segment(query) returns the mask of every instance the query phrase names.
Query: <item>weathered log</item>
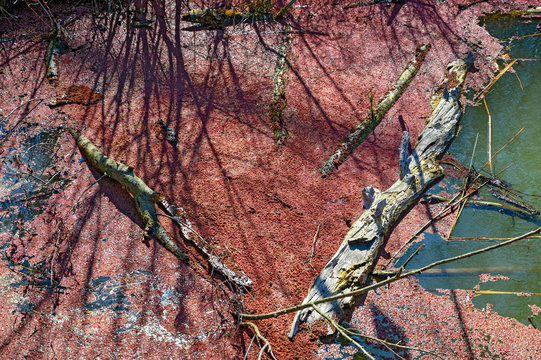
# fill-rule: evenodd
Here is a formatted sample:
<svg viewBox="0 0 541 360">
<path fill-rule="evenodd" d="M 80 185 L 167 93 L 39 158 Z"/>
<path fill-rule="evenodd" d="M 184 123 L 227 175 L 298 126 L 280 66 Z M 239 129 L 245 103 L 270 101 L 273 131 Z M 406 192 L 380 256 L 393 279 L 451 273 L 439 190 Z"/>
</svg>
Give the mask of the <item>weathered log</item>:
<svg viewBox="0 0 541 360">
<path fill-rule="evenodd" d="M 380 249 L 384 246 L 394 227 L 408 212 L 426 190 L 442 178 L 443 170 L 439 160 L 450 145 L 455 136 L 462 111 L 459 100 L 462 86 L 468 69 L 472 62 L 470 57 L 465 61 L 457 59 L 448 65 L 442 82 L 433 97 L 433 111 L 411 154 L 404 164 L 402 177 L 384 192 L 372 191 L 365 191 L 365 204 L 370 206 L 352 226 L 334 256 L 315 279 L 303 304 L 341 293 L 345 293 L 366 287 L 377 260 Z M 319 305 L 324 314 L 338 321 L 348 319 L 356 306 L 363 303 L 366 295 L 344 298 Z M 310 325 L 323 320 L 322 316 L 309 307 L 297 313 L 288 336 L 294 337 L 302 323 Z M 335 330 L 327 326 L 328 334 L 332 334 Z"/>
<path fill-rule="evenodd" d="M 286 12 L 297 0 L 291 0 L 274 15 L 268 12 L 268 8 L 262 9 L 256 8 L 252 5 L 248 12 L 240 12 L 233 9 L 217 9 L 213 8 L 205 9 L 197 9 L 191 10 L 182 15 L 182 20 L 185 21 L 195 23 L 196 25 L 181 29 L 187 31 L 210 30 L 223 29 L 228 26 L 232 26 L 247 23 L 252 23 L 258 21 L 282 20 Z"/>
<path fill-rule="evenodd" d="M 414 55 L 408 62 L 404 70 L 389 91 L 382 97 L 378 103 L 361 121 L 357 126 L 353 128 L 343 141 L 325 163 L 320 170 L 322 177 L 326 177 L 332 173 L 338 166 L 342 164 L 353 151 L 358 147 L 383 119 L 385 115 L 400 97 L 418 72 L 424 60 L 427 53 L 430 49 L 430 44 L 423 44 L 417 48 Z"/>
</svg>

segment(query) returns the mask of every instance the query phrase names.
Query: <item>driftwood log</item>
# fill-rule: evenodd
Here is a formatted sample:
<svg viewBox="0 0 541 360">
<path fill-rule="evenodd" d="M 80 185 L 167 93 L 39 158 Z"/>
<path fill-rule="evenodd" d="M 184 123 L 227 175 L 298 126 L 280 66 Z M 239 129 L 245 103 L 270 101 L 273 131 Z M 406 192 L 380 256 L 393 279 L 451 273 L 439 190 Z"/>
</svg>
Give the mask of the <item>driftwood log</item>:
<svg viewBox="0 0 541 360">
<path fill-rule="evenodd" d="M 433 95 L 432 100 L 433 111 L 411 154 L 405 160 L 401 159 L 403 163 L 399 178 L 390 188 L 383 192 L 368 186 L 363 192 L 366 210 L 352 226 L 334 256 L 315 279 L 303 304 L 338 294 L 353 291 L 364 287 L 369 284 L 371 274 L 377 261 L 379 252 L 384 246 L 394 227 L 408 212 L 426 190 L 441 179 L 443 175 L 443 169 L 440 163 L 441 158 L 450 145 L 456 134 L 462 110 L 459 100 L 462 86 L 468 69 L 473 59 L 469 57 L 466 61 L 458 59 L 448 65 L 442 82 Z M 366 294 L 343 298 L 318 305 L 319 309 L 327 316 L 337 321 L 348 319 L 355 307 L 363 304 Z M 310 307 L 297 313 L 288 336 L 294 337 L 302 324 L 312 325 L 325 319 Z M 331 335 L 335 331 L 327 325 L 327 334 Z"/>
<path fill-rule="evenodd" d="M 67 128 L 75 140 L 81 152 L 89 165 L 100 173 L 113 179 L 122 185 L 134 198 L 137 212 L 144 225 L 144 236 L 154 238 L 165 248 L 181 260 L 187 262 L 189 258 L 171 238 L 158 219 L 155 206 L 157 204 L 161 205 L 171 219 L 180 227 L 182 238 L 194 246 L 205 255 L 210 265 L 224 277 L 227 281 L 240 287 L 250 287 L 253 283 L 248 277 L 237 274 L 231 270 L 206 246 L 196 239 L 194 235 L 200 237 L 191 227 L 187 218 L 180 219 L 175 206 L 166 201 L 164 197 L 152 189 L 141 179 L 135 175 L 133 168 L 106 156 L 103 152 L 86 137 L 73 129 Z"/>
</svg>

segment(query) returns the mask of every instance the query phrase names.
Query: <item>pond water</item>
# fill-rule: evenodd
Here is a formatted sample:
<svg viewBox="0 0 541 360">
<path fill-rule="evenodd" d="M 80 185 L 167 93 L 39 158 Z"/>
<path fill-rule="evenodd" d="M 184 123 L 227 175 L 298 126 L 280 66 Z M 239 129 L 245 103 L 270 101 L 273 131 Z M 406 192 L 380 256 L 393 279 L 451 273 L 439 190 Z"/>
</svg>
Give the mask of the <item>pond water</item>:
<svg viewBox="0 0 541 360">
<path fill-rule="evenodd" d="M 55 154 L 58 139 L 61 133 L 59 128 L 50 129 L 31 135 L 33 128 L 37 127 L 37 123 L 19 127 L 12 135 L 4 131 L 0 123 L 0 139 L 4 136 L 20 136 L 23 140 L 15 147 L 6 149 L 2 156 L 0 163 L 0 233 L 7 233 L 13 235 L 23 230 L 22 224 L 31 220 L 42 212 L 49 196 L 67 185 L 69 181 L 63 172 L 56 170 L 57 158 Z M 9 241 L 0 244 L 0 250 L 9 246 Z"/>
<path fill-rule="evenodd" d="M 541 132 L 541 61 L 518 61 L 513 67 L 517 75 L 508 71 L 496 83 L 486 97 L 486 102 L 492 117 L 492 154 L 504 145 L 524 126 L 522 133 L 493 160 L 493 170 L 500 178 L 512 184 L 514 189 L 522 192 L 521 196 L 537 209 L 541 209 L 541 142 L 538 137 Z M 527 239 L 503 248 L 446 265 L 433 272 L 418 277 L 422 286 L 428 289 L 472 289 L 480 282 L 480 275 L 486 273 L 505 275 L 512 280 L 482 283 L 480 290 L 492 290 L 506 293 L 478 295 L 472 299 L 476 307 L 483 308 L 490 304 L 494 305 L 493 310 L 504 316 L 512 317 L 528 325 L 528 316 L 533 315 L 527 304 L 541 305 L 541 239 Z M 502 238 L 516 236 L 541 226 L 540 218 L 523 219 L 491 210 L 476 208 L 465 208 L 453 232 L 451 237 L 489 237 Z M 462 129 L 448 152 L 468 167 L 478 136 L 476 151 L 473 157 L 473 167 L 481 169 L 488 159 L 488 114 L 482 102 L 480 106 L 468 106 L 461 121 Z M 424 243 L 426 248 L 408 265 L 409 270 L 418 268 L 437 260 L 454 256 L 494 244 L 498 241 L 462 240 L 447 241 L 437 234 L 425 233 Z M 498 16 L 484 18 L 482 21 L 489 32 L 501 40 L 536 33 L 536 26 L 541 21 Z M 533 36 L 504 42 L 511 45 L 509 54 L 512 59 L 524 59 L 541 58 L 541 36 Z M 445 190 L 454 195 L 463 183 L 463 179 L 445 178 Z M 502 202 L 483 190 L 482 196 L 485 200 Z M 541 314 L 530 320 L 541 329 Z M 413 246 L 401 259 L 407 258 L 418 246 Z M 540 295 L 516 296 L 517 292 L 535 293 Z M 506 65 L 503 61 L 499 63 L 500 69 Z"/>
</svg>

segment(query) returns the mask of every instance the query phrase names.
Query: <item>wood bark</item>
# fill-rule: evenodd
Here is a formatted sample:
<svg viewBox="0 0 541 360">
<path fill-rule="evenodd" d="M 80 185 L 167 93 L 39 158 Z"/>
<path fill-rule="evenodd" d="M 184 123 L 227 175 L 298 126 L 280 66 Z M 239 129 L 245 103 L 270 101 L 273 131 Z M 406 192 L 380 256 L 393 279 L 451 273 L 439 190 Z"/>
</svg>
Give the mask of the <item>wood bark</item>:
<svg viewBox="0 0 541 360">
<path fill-rule="evenodd" d="M 357 126 L 353 128 L 343 141 L 325 163 L 320 170 L 322 177 L 326 177 L 332 173 L 338 166 L 342 164 L 353 151 L 358 147 L 383 119 L 386 114 L 394 104 L 401 96 L 418 72 L 424 60 L 427 53 L 430 49 L 430 44 L 423 44 L 417 48 L 414 55 L 408 62 L 404 70 L 391 88 L 370 111 Z"/>
<path fill-rule="evenodd" d="M 441 179 L 443 175 L 443 169 L 440 163 L 440 159 L 450 145 L 456 133 L 462 110 L 459 100 L 462 86 L 468 69 L 473 59 L 469 57 L 466 61 L 458 59 L 448 65 L 442 82 L 432 97 L 433 111 L 411 154 L 406 158 L 400 178 L 390 188 L 383 192 L 367 187 L 363 193 L 366 210 L 350 229 L 336 253 L 313 282 L 303 304 L 341 293 L 353 291 L 364 287 L 369 284 L 371 274 L 378 259 L 379 250 L 384 246 L 394 227 L 408 212 L 426 190 Z M 348 319 L 356 306 L 363 303 L 366 294 L 343 298 L 318 305 L 325 315 L 338 321 Z M 312 309 L 308 308 L 296 313 L 289 335 L 293 338 L 303 323 L 310 325 L 324 320 L 322 316 Z M 327 323 L 327 334 L 333 334 L 334 330 Z"/>
<path fill-rule="evenodd" d="M 288 60 L 291 50 L 292 38 L 290 33 L 291 29 L 289 25 L 285 25 L 284 30 L 284 34 L 278 53 L 278 58 L 276 62 L 272 80 L 273 78 L 273 93 L 269 110 L 271 125 L 275 139 L 278 145 L 282 144 L 285 140 L 287 136 L 287 132 L 282 113 L 287 104 L 287 101 L 285 89 L 288 68 Z"/>
<path fill-rule="evenodd" d="M 171 238 L 157 218 L 155 204 L 159 203 L 169 215 L 172 220 L 180 227 L 183 239 L 188 241 L 204 254 L 208 262 L 214 269 L 222 274 L 227 281 L 241 287 L 250 287 L 253 283 L 248 277 L 237 274 L 222 263 L 218 256 L 206 246 L 196 239 L 194 239 L 192 234 L 199 236 L 190 226 L 189 222 L 186 218 L 182 220 L 176 211 L 176 207 L 169 203 L 160 194 L 153 190 L 141 179 L 135 175 L 133 168 L 108 157 L 86 137 L 73 129 L 68 129 L 89 165 L 102 174 L 106 175 L 121 184 L 134 198 L 137 212 L 144 225 L 144 237 L 154 237 L 161 245 L 180 259 L 187 262 L 189 258 Z"/>
</svg>

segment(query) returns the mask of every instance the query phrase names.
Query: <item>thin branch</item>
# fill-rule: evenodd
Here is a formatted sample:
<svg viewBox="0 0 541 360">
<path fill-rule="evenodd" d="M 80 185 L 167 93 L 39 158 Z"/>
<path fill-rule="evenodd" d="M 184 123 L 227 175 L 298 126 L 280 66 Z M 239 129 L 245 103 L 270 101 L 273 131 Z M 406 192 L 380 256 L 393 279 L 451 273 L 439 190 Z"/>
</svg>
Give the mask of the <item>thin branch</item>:
<svg viewBox="0 0 541 360">
<path fill-rule="evenodd" d="M 262 341 L 264 345 L 261 349 L 259 354 L 258 359 L 261 359 L 262 354 L 266 351 L 270 358 L 274 360 L 278 360 L 275 356 L 272 351 L 271 346 L 267 339 L 260 333 L 258 328 L 254 323 L 250 322 L 242 322 L 241 321 L 240 326 L 247 326 L 251 327 L 258 339 Z"/>
<path fill-rule="evenodd" d="M 531 212 L 515 206 L 507 204 L 496 202 L 491 201 L 473 200 L 469 200 L 468 204 L 482 206 L 493 207 L 501 209 L 506 210 L 512 211 L 527 215 L 531 215 Z M 436 202 L 444 202 L 451 201 L 452 199 L 445 197 L 437 195 L 428 195 L 428 200 Z"/>
<path fill-rule="evenodd" d="M 483 98 L 483 102 L 485 106 L 488 116 L 488 157 L 490 173 L 493 174 L 492 157 L 492 120 L 491 115 L 486 102 L 485 98 Z"/>
<path fill-rule="evenodd" d="M 522 127 L 509 141 L 505 144 L 492 156 L 490 160 L 494 159 L 501 151 L 507 147 L 510 143 L 514 141 L 517 136 L 526 128 L 524 127 Z M 480 170 L 484 169 L 489 163 L 489 161 L 487 161 Z"/>
<path fill-rule="evenodd" d="M 320 228 L 321 224 L 318 225 L 318 226 L 315 234 L 313 240 L 312 248 L 309 260 L 309 265 L 313 268 L 311 269 L 315 270 L 314 266 L 312 264 L 312 260 L 315 250 L 317 238 Z"/>
<path fill-rule="evenodd" d="M 360 350 L 370 359 L 375 360 L 375 358 L 368 352 L 360 344 L 348 335 L 346 331 L 344 331 L 344 328 L 338 324 L 328 316 L 321 311 L 316 305 L 312 305 L 312 308 L 328 321 L 339 332 L 356 347 Z"/>
<path fill-rule="evenodd" d="M 483 98 L 490 89 L 499 79 L 504 73 L 508 71 L 517 60 L 515 59 L 514 59 L 502 69 L 486 87 L 482 90 L 480 94 L 476 95 L 473 99 L 474 102 L 478 100 L 479 99 Z"/>
</svg>

